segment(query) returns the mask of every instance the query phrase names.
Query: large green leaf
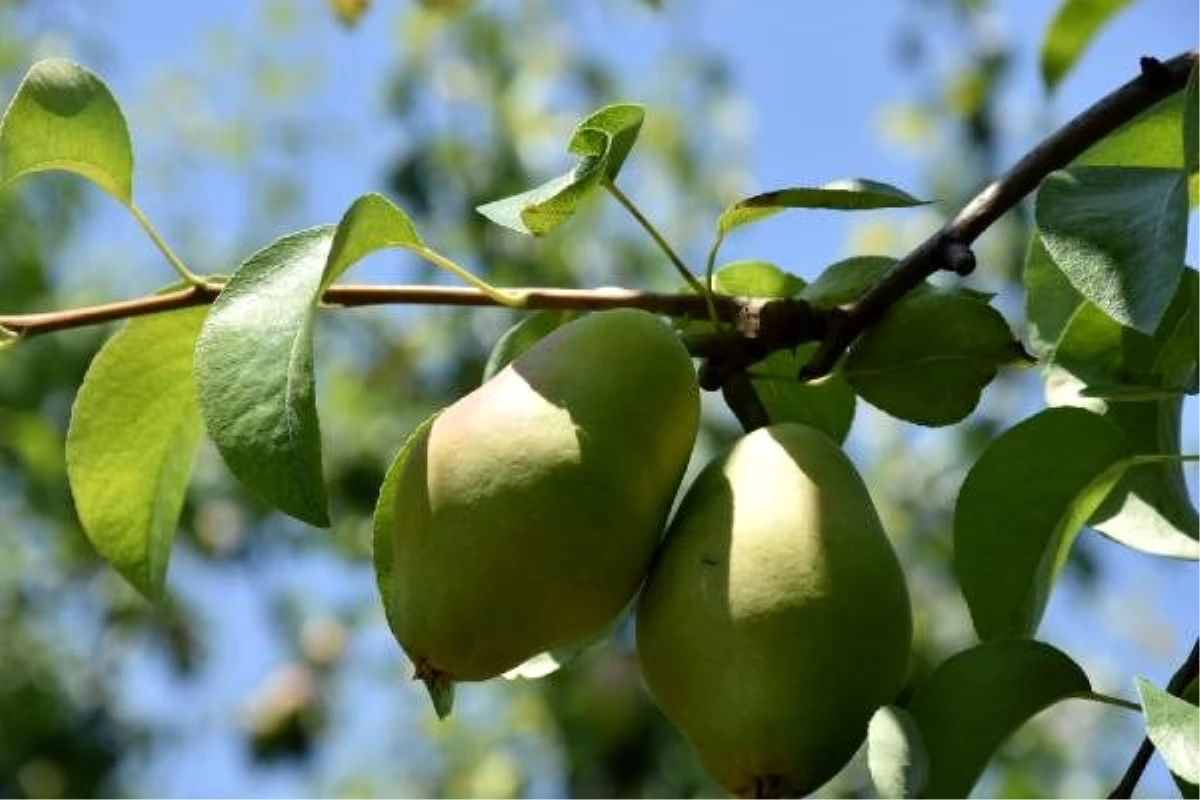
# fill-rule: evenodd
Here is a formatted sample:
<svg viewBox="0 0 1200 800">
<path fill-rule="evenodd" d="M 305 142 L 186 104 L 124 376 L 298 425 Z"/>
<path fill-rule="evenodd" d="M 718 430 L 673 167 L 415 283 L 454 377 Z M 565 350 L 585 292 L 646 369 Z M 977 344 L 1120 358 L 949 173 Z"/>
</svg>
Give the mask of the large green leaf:
<svg viewBox="0 0 1200 800">
<path fill-rule="evenodd" d="M 128 206 L 132 201 L 132 150 L 125 120 L 117 103 L 106 85 L 97 77 L 77 64 L 61 59 L 46 59 L 36 63 L 24 78 L 0 122 L 0 187 L 25 174 L 49 170 L 61 170 L 75 173 L 89 179 Z"/>
<path fill-rule="evenodd" d="M 877 710 L 869 723 L 867 741 L 868 767 L 879 798 L 913 798 L 921 796 L 928 781 L 929 765 L 927 752 L 919 729 L 915 721 L 905 709 L 895 706 L 884 706 Z"/>
<path fill-rule="evenodd" d="M 1170 169 L 1179 169 L 1185 167 L 1184 138 L 1184 95 L 1176 92 L 1125 123 L 1087 149 L 1072 162 L 1071 166 L 1154 167 Z"/>
<path fill-rule="evenodd" d="M 1031 640 L 1011 639 L 987 642 L 961 652 L 946 660 L 918 686 L 907 708 L 923 738 L 929 761 L 929 777 L 923 797 L 967 797 L 997 748 L 1023 724 L 1048 707 L 1064 699 L 1085 695 L 1092 690 L 1087 676 L 1073 660 L 1050 645 Z"/>
<path fill-rule="evenodd" d="M 797 422 L 819 429 L 838 442 L 844 441 L 852 425 L 856 404 L 855 393 L 839 373 L 835 372 L 816 381 L 800 382 L 797 378 L 801 369 L 816 348 L 814 343 L 791 350 L 776 351 L 749 370 L 752 384 L 764 406 L 772 423 Z"/>
<path fill-rule="evenodd" d="M 1120 427 L 1139 455 L 1179 455 L 1182 393 L 1195 390 L 1197 362 L 1197 302 L 1200 286 L 1196 271 L 1187 269 L 1154 337 L 1122 326 L 1089 303 L 1081 302 L 1056 344 L 1048 379 L 1048 401 L 1055 405 L 1079 405 L 1100 413 Z M 1128 546 L 1151 553 L 1193 559 L 1200 557 L 1197 514 L 1189 495 L 1182 464 L 1166 462 L 1138 464 L 1126 472 L 1090 520 L 1093 527 Z"/>
<path fill-rule="evenodd" d="M 1031 347 L 1037 355 L 1044 356 L 1050 353 L 1081 304 L 1087 302 L 1053 261 L 1040 236 L 1035 232 L 1030 238 L 1023 271 L 1023 281 L 1025 289 L 1025 309 L 1028 335 Z"/>
<path fill-rule="evenodd" d="M 790 208 L 842 210 L 866 210 L 924 205 L 930 202 L 918 199 L 887 183 L 864 179 L 843 179 L 817 187 L 792 187 L 763 193 L 739 201 L 726 208 L 718 218 L 717 233 L 719 238 L 738 227 L 758 221 Z"/>
<path fill-rule="evenodd" d="M 568 151 L 580 158 L 575 167 L 569 172 L 531 190 L 479 206 L 477 211 L 496 223 L 524 234 L 536 236 L 546 235 L 573 216 L 579 206 L 597 187 L 615 179 L 636 140 L 644 118 L 643 106 L 631 104 L 614 104 L 600 109 L 578 124 L 568 144 Z"/>
<path fill-rule="evenodd" d="M 1034 635 L 1051 590 L 1079 530 L 1109 492 L 1134 455 L 1130 444 L 1116 424 L 1081 408 L 1050 408 L 1017 424 L 992 442 L 969 471 L 958 497 L 954 517 L 954 567 L 979 637 L 985 639 Z"/>
<path fill-rule="evenodd" d="M 1062 78 L 1074 65 L 1100 30 L 1110 18 L 1129 4 L 1130 0 L 1062 0 L 1041 44 L 1041 71 L 1043 81 L 1048 90 L 1053 90 Z"/>
<path fill-rule="evenodd" d="M 892 307 L 878 323 L 867 330 L 851 349 L 840 370 L 860 397 L 891 415 L 920 424 L 934 426 L 950 424 L 965 418 L 977 405 L 982 389 L 994 378 L 998 366 L 1017 361 L 1023 353 L 1000 313 L 977 297 L 959 290 L 928 290 L 909 295 Z"/>
<path fill-rule="evenodd" d="M 322 466 L 313 363 L 313 321 L 336 228 L 323 226 L 282 237 L 247 259 L 235 272 L 212 306 L 195 348 L 195 374 L 200 407 L 209 433 L 232 472 L 243 484 L 280 510 L 310 524 L 325 527 L 329 524 Z"/>
<path fill-rule="evenodd" d="M 197 308 L 132 319 L 97 352 L 82 383 L 73 408 L 66 443 L 67 472 L 78 515 L 87 536 L 99 553 L 143 594 L 154 600 L 161 596 L 172 545 L 202 427 L 196 403 L 192 372 L 192 351 L 207 309 Z"/>
<path fill-rule="evenodd" d="M 1190 784 L 1200 784 L 1200 708 L 1194 703 L 1160 690 L 1147 680 L 1139 677 L 1136 682 L 1145 717 L 1147 735 L 1154 744 L 1173 773 Z"/>
<path fill-rule="evenodd" d="M 1081 294 L 1123 324 L 1152 334 L 1175 290 L 1185 257 L 1188 206 L 1186 176 L 1182 170 L 1151 168 L 1101 167 L 1078 167 L 1054 172 L 1044 180 L 1037 194 L 1035 215 L 1047 252 Z"/>
<path fill-rule="evenodd" d="M 827 267 L 800 293 L 800 297 L 819 308 L 831 308 L 856 300 L 896 264 L 896 259 L 886 256 L 869 256 L 853 256 L 834 263 Z M 928 283 L 921 286 L 928 288 Z"/>
</svg>

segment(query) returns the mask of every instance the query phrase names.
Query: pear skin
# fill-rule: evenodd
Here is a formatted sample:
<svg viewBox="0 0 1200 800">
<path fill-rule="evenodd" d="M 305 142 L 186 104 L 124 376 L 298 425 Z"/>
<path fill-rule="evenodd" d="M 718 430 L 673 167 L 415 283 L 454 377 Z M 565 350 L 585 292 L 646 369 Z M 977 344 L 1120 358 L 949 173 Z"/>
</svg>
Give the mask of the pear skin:
<svg viewBox="0 0 1200 800">
<path fill-rule="evenodd" d="M 636 636 L 645 681 L 661 708 L 694 747 L 711 773 L 733 795 L 743 797 L 793 797 L 810 793 L 836 774 L 862 744 L 872 712 L 895 698 L 906 677 L 911 643 L 911 612 L 904 577 L 865 486 L 849 459 L 833 441 L 815 429 L 791 423 L 762 428 L 741 438 L 725 456 L 708 465 L 687 492 L 665 538 L 637 605 Z"/>
<path fill-rule="evenodd" d="M 699 397 L 692 361 L 673 330 L 648 312 L 626 309 L 590 314 L 566 324 L 537 343 L 476 390 L 454 403 L 414 433 L 386 478 L 376 513 L 376 568 L 392 631 L 431 689 L 445 689 L 451 682 L 484 680 L 506 672 L 539 653 L 576 642 L 612 621 L 634 596 L 647 571 L 691 451 L 698 425 Z"/>
</svg>

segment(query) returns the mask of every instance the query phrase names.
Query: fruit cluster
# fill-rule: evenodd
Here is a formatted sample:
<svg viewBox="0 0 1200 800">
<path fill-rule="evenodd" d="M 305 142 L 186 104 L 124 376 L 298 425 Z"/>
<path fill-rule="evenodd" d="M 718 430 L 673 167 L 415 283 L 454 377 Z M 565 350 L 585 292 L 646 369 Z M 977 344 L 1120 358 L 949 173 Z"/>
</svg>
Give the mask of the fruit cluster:
<svg viewBox="0 0 1200 800">
<path fill-rule="evenodd" d="M 457 681 L 488 680 L 539 654 L 568 646 L 606 628 L 636 596 L 636 638 L 645 682 L 668 717 L 685 734 L 717 781 L 737 796 L 778 797 L 809 793 L 834 775 L 860 746 L 873 710 L 895 698 L 906 675 L 911 637 L 910 604 L 901 570 L 860 476 L 837 444 L 818 431 L 796 424 L 778 424 L 749 433 L 697 476 L 662 535 L 697 434 L 700 402 L 692 361 L 673 331 L 653 315 L 632 309 L 589 314 L 556 330 L 413 433 L 386 478 L 376 517 L 376 566 L 390 626 L 437 703 Z"/>
</svg>

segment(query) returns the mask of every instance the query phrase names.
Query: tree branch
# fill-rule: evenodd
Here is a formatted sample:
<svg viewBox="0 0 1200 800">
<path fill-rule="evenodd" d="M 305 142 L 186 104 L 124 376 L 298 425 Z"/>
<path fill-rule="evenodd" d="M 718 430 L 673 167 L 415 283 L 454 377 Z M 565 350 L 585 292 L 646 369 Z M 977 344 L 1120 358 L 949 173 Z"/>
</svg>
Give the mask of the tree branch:
<svg viewBox="0 0 1200 800">
<path fill-rule="evenodd" d="M 1130 798 L 1145 769 L 1154 750 L 1154 746 L 1149 738 L 1144 738 L 1117 786 L 1109 793 L 1108 798 Z M 1193 647 L 1187 659 L 1172 677 L 1167 687 L 1167 693 L 1179 697 L 1191 681 L 1197 678 L 1200 667 L 1200 640 Z"/>
<path fill-rule="evenodd" d="M 806 380 L 827 374 L 854 340 L 909 291 L 941 268 L 968 275 L 975 263 L 968 247 L 980 234 L 1034 190 L 1043 179 L 1056 169 L 1062 168 L 1108 134 L 1173 93 L 1183 90 L 1197 59 L 1197 51 L 1188 51 L 1165 62 L 1143 57 L 1141 74 L 1089 107 L 1034 148 L 1005 174 L 987 186 L 941 229 L 901 260 L 857 301 L 844 308 L 801 373 Z"/>
</svg>

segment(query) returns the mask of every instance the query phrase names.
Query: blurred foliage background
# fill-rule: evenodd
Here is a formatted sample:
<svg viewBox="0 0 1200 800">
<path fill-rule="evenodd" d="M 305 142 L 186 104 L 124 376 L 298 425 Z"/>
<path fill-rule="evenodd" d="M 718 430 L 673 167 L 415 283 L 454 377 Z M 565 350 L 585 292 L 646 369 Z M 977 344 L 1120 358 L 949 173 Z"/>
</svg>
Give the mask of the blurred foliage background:
<svg viewBox="0 0 1200 800">
<path fill-rule="evenodd" d="M 627 623 L 606 643 L 547 680 L 465 687 L 454 720 L 438 724 L 383 622 L 370 567 L 370 514 L 383 473 L 403 438 L 426 415 L 476 386 L 490 346 L 517 316 L 501 310 L 388 308 L 326 314 L 317 340 L 323 435 L 335 527 L 324 533 L 271 513 L 232 482 L 211 446 L 201 452 L 173 558 L 170 603 L 152 609 L 98 560 L 74 519 L 61 453 L 71 402 L 90 358 L 111 329 L 75 331 L 32 340 L 0 356 L 0 796 L 81 797 L 111 795 L 611 797 L 712 796 L 718 792 L 641 687 Z M 597 203 L 555 236 L 534 242 L 503 232 L 472 211 L 477 204 L 530 187 L 562 168 L 565 136 L 582 112 L 631 96 L 650 106 L 646 130 L 622 182 L 689 259 L 700 261 L 717 209 L 754 188 L 749 163 L 751 116 L 728 59 L 690 29 L 688 0 L 673 0 L 656 12 L 633 0 L 376 3 L 359 24 L 385 28 L 392 46 L 387 63 L 367 62 L 339 105 L 311 106 L 307 93 L 324 75 L 319 38 L 344 34 L 329 3 L 249 0 L 235 7 L 257 33 L 249 39 L 219 25 L 203 34 L 207 68 L 181 70 L 168 59 L 138 81 L 137 96 L 118 95 L 130 118 L 141 180 L 163 202 L 149 210 L 200 271 L 227 273 L 240 258 L 285 231 L 335 219 L 312 219 L 333 174 L 365 169 L 359 191 L 384 190 L 413 215 L 424 237 L 498 284 L 674 288 L 677 280 L 647 240 L 612 204 Z M 879 113 L 887 146 L 923 165 L 923 185 L 905 187 L 952 209 L 1010 161 L 1002 96 L 1018 47 L 1028 60 L 1031 46 L 999 34 L 997 8 L 987 0 L 907 0 L 890 36 L 890 62 L 909 92 Z M 929 434 L 860 407 L 849 447 L 872 489 L 908 574 L 917 615 L 916 676 L 973 640 L 969 619 L 950 572 L 949 504 L 966 467 L 992 435 L 1041 401 L 1036 375 L 1004 373 L 969 423 Z M 57 308 L 147 291 L 154 256 L 97 193 L 69 178 L 40 177 L 0 196 L 0 307 L 11 312 Z M 1004 796 L 1095 795 L 1112 786 L 1141 735 L 1131 714 L 1069 702 L 1040 717 L 1005 748 L 979 791 Z M 8 98 L 28 64 L 41 55 L 70 55 L 104 75 L 129 45 L 90 21 L 116 0 L 0 0 L 0 87 Z M 980 243 L 981 275 L 1014 326 L 1020 324 L 1019 272 L 1029 220 L 1014 213 Z M 898 253 L 939 222 L 935 211 L 916 220 L 856 223 L 843 238 L 846 252 Z M 583 33 L 605 24 L 611 37 L 649 13 L 670 46 L 620 59 Z M 1095 539 L 1083 537 L 1070 564 L 1070 590 L 1099 608 L 1108 576 Z M 444 277 L 396 256 L 379 256 L 357 269 L 355 280 L 442 282 Z M 706 402 L 705 428 L 692 470 L 737 435 L 736 423 L 717 402 Z M 1181 655 L 1195 629 L 1195 607 L 1158 644 L 1164 664 Z M 871 794 L 858 760 L 822 792 L 833 797 Z M 383 101 L 384 128 L 364 131 L 353 122 L 363 89 Z M 1038 96 L 1021 112 L 1036 121 L 1048 114 Z M 372 157 L 342 164 L 338 155 L 356 148 Z M 95 235 L 107 225 L 131 232 L 122 238 Z"/>
</svg>

